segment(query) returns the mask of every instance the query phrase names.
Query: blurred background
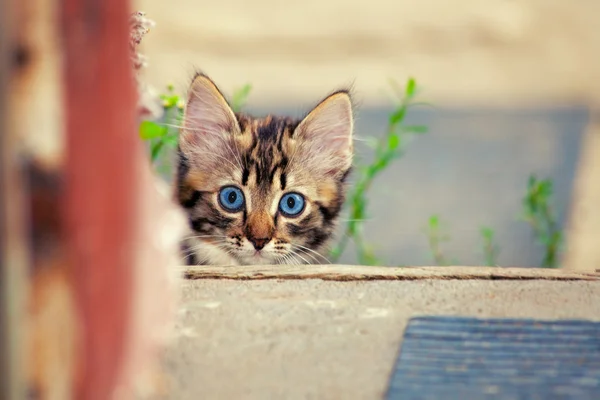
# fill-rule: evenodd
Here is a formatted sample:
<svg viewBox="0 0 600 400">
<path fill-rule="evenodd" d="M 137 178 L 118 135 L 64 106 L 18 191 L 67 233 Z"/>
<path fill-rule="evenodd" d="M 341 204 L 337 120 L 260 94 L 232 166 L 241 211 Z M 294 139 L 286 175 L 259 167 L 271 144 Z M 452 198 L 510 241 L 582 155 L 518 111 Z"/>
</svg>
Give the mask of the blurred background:
<svg viewBox="0 0 600 400">
<path fill-rule="evenodd" d="M 492 263 L 503 266 L 540 266 L 544 251 L 532 233 L 531 225 L 519 220 L 530 174 L 553 183 L 553 195 L 548 199 L 562 231 L 568 224 L 576 171 L 588 123 L 595 104 L 600 102 L 600 32 L 597 27 L 600 3 L 594 0 L 557 1 L 553 0 L 419 0 L 373 0 L 367 3 L 335 0 L 307 0 L 295 3 L 271 0 L 212 2 L 192 0 L 138 0 L 135 6 L 157 23 L 141 44 L 148 61 L 146 80 L 161 92 L 167 84 L 173 84 L 177 93 L 183 93 L 196 68 L 210 75 L 228 96 L 247 83 L 252 85 L 246 110 L 257 114 L 278 113 L 299 116 L 335 88 L 352 85 L 358 105 L 356 132 L 359 139 L 384 135 L 392 107 L 390 79 L 402 85 L 412 76 L 420 89 L 419 99 L 433 106 L 410 109 L 407 122 L 427 125 L 428 133 L 414 137 L 403 155 L 376 180 L 370 194 L 365 233 L 381 263 L 389 265 L 432 265 L 441 259 L 432 257 L 431 223 L 437 221 L 439 237 L 443 237 L 438 248 L 447 264 L 480 265 L 486 263 L 482 227 L 490 228 L 498 254 Z M 368 163 L 372 150 L 359 140 L 357 152 Z M 357 259 L 350 246 L 339 261 L 356 264 Z"/>
</svg>

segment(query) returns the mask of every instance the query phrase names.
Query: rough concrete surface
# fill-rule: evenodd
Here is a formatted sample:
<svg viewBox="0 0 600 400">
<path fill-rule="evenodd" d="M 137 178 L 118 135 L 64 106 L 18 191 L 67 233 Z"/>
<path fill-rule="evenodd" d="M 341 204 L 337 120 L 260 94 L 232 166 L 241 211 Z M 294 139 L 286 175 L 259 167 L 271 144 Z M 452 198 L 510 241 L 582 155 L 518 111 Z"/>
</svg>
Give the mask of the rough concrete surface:
<svg viewBox="0 0 600 400">
<path fill-rule="evenodd" d="M 169 399 L 375 399 L 383 395 L 398 351 L 403 330 L 409 318 L 416 315 L 447 315 L 489 317 L 530 317 L 543 319 L 570 318 L 600 319 L 600 282 L 516 281 L 450 280 L 336 282 L 316 280 L 270 280 L 250 281 L 210 279 L 184 282 L 183 300 L 175 338 L 165 360 L 171 386 Z"/>
</svg>

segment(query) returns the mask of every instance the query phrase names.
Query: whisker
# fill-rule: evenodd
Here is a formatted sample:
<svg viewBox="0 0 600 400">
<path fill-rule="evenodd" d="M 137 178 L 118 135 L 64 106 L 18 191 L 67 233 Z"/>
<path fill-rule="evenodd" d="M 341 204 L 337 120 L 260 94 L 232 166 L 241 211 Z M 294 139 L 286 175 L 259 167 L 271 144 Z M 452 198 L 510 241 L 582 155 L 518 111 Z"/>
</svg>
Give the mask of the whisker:
<svg viewBox="0 0 600 400">
<path fill-rule="evenodd" d="M 202 252 L 205 248 L 202 246 L 195 246 L 195 247 L 188 249 L 187 252 L 182 252 L 183 255 L 185 259 L 189 258 L 192 255 L 199 256 L 201 253 L 203 257 L 208 257 L 209 256 L 205 256 Z M 221 246 L 227 243 L 213 243 L 213 245 L 223 250 L 226 250 L 219 246 Z"/>
<path fill-rule="evenodd" d="M 298 248 L 296 250 L 301 252 L 307 256 L 311 258 L 310 259 L 315 261 L 315 263 L 319 264 L 319 260 L 316 258 L 311 254 L 307 252 L 304 249 Z M 308 263 L 311 264 L 312 264 L 312 262 Z"/>
<path fill-rule="evenodd" d="M 296 246 L 300 248 L 313 253 L 318 256 L 324 260 L 328 263 L 331 264 L 330 260 L 326 257 L 323 255 L 314 250 L 302 245 L 296 244 L 292 244 L 292 246 Z"/>
<path fill-rule="evenodd" d="M 299 265 L 297 260 L 295 259 L 291 253 L 290 253 L 286 255 L 286 263 L 289 263 L 291 265 Z"/>
<path fill-rule="evenodd" d="M 348 219 L 340 218 L 339 221 L 342 222 L 361 222 L 372 221 L 373 219 L 373 218 L 355 219 Z"/>
<path fill-rule="evenodd" d="M 215 156 L 226 161 L 232 166 L 236 169 L 240 168 L 241 170 L 241 165 L 239 166 L 237 166 L 231 161 L 227 158 L 223 156 L 213 153 L 210 155 Z"/>
<path fill-rule="evenodd" d="M 206 244 L 214 243 L 215 242 L 203 241 L 199 240 L 194 243 L 190 244 L 187 244 L 191 247 L 198 246 L 200 246 L 200 247 Z M 222 238 L 224 237 L 218 238 L 220 237 L 211 238 L 217 242 L 226 242 L 229 240 L 226 238 Z"/>
<path fill-rule="evenodd" d="M 367 138 L 359 137 L 358 135 L 354 135 L 353 139 L 354 141 L 365 142 L 369 142 L 373 139 L 371 138 Z M 335 138 L 339 138 L 341 137 L 337 137 Z M 346 137 L 342 137 L 340 138 L 344 138 Z"/>
<path fill-rule="evenodd" d="M 291 248 L 290 253 L 291 253 L 300 258 L 307 264 L 310 264 L 310 262 L 309 262 L 303 257 L 295 251 L 292 249 Z"/>
<path fill-rule="evenodd" d="M 218 247 L 228 255 L 233 258 L 235 258 L 235 254 L 234 253 L 231 249 L 225 249 L 227 248 Z"/>
<path fill-rule="evenodd" d="M 208 244 L 212 244 L 214 245 L 228 243 L 227 239 L 223 239 L 213 242 L 206 242 L 196 243 L 192 245 L 189 245 L 189 247 L 188 251 L 196 251 L 202 249 L 203 247 L 204 246 Z"/>
<path fill-rule="evenodd" d="M 184 262 L 182 263 L 186 264 L 188 260 L 193 254 L 192 252 L 191 252 L 187 254 L 182 256 L 183 257 L 179 257 L 180 262 Z"/>
<path fill-rule="evenodd" d="M 283 254 L 282 257 L 282 261 L 284 261 L 280 264 L 291 264 L 290 259 L 290 255 L 288 254 Z"/>
<path fill-rule="evenodd" d="M 184 126 L 180 125 L 171 124 L 159 122 L 156 122 L 157 125 L 166 127 L 170 127 L 180 129 L 184 129 Z"/>
<path fill-rule="evenodd" d="M 215 237 L 225 238 L 229 238 L 229 236 L 225 235 L 192 235 L 185 238 L 187 239 L 198 238 Z"/>
<path fill-rule="evenodd" d="M 284 263 L 281 261 L 285 261 L 285 254 L 281 254 L 283 255 L 277 255 L 276 258 L 276 262 L 279 266 L 280 265 Z"/>
</svg>

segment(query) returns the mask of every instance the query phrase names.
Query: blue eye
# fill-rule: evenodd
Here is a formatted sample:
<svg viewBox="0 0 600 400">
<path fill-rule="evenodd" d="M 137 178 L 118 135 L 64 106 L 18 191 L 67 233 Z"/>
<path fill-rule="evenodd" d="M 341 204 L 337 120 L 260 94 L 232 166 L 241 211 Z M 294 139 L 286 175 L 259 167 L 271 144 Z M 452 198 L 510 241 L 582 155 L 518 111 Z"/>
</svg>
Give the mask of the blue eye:
<svg viewBox="0 0 600 400">
<path fill-rule="evenodd" d="M 245 202 L 243 193 L 240 189 L 234 186 L 226 186 L 221 189 L 218 196 L 220 205 L 227 211 L 232 212 L 236 212 L 240 211 L 243 207 Z"/>
<path fill-rule="evenodd" d="M 283 196 L 280 201 L 279 205 L 279 209 L 285 216 L 289 217 L 293 217 L 297 216 L 304 210 L 305 204 L 305 200 L 303 196 L 297 193 L 288 193 Z"/>
</svg>

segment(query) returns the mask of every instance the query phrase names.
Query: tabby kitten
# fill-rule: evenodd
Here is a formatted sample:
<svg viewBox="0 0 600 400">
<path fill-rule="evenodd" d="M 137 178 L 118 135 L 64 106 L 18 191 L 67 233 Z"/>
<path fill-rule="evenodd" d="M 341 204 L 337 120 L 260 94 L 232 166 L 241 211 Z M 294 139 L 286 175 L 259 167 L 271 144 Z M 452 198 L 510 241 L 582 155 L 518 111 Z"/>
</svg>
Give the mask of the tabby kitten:
<svg viewBox="0 0 600 400">
<path fill-rule="evenodd" d="M 178 167 L 176 194 L 188 217 L 191 231 L 183 246 L 188 262 L 194 264 L 233 265 L 274 264 L 320 264 L 328 262 L 323 254 L 335 228 L 335 224 L 344 200 L 345 188 L 344 182 L 351 167 L 353 151 L 353 116 L 351 99 L 348 91 L 337 91 L 323 100 L 301 120 L 270 115 L 263 118 L 257 118 L 244 114 L 235 114 L 215 84 L 205 75 L 197 74 L 190 88 L 179 138 Z"/>
</svg>

